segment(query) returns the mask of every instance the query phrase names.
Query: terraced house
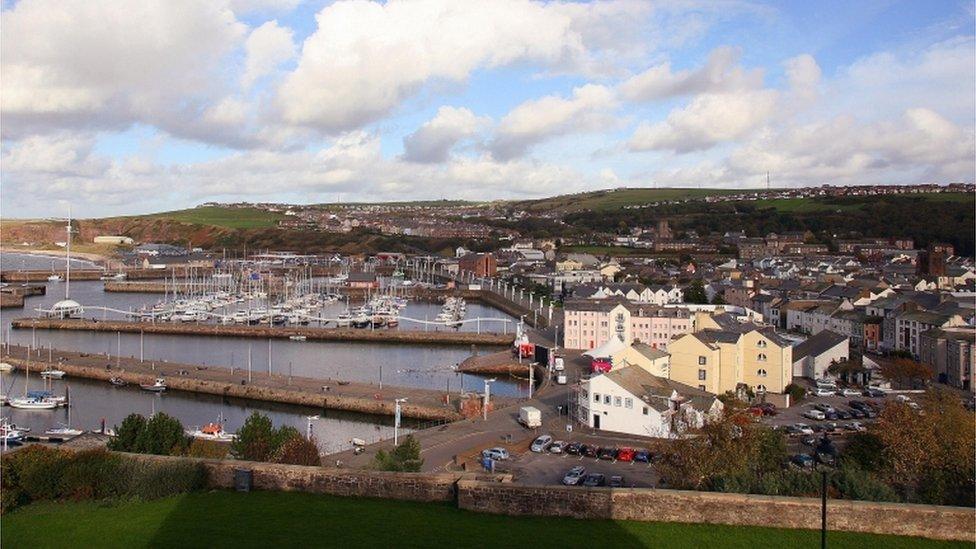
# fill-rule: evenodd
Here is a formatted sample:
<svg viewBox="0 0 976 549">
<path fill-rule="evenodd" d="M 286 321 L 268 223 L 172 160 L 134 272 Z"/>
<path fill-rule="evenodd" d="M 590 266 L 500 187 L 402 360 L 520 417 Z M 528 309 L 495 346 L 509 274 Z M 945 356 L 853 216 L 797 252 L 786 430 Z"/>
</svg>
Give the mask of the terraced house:
<svg viewBox="0 0 976 549">
<path fill-rule="evenodd" d="M 657 349 L 667 350 L 672 338 L 691 331 L 694 324 L 692 315 L 688 310 L 679 308 L 664 308 L 651 305 L 635 304 L 620 296 L 613 296 L 603 299 L 577 299 L 567 300 L 564 305 L 564 347 L 568 349 L 590 350 L 603 345 L 612 338 L 618 338 L 622 343 L 629 344 L 638 341 Z"/>
<path fill-rule="evenodd" d="M 792 348 L 789 341 L 776 334 L 773 328 L 746 323 L 736 326 L 726 325 L 719 329 L 705 329 L 678 337 L 669 346 L 671 379 L 713 394 L 720 394 L 746 386 L 757 392 L 779 394 L 792 382 L 793 374 Z"/>
</svg>

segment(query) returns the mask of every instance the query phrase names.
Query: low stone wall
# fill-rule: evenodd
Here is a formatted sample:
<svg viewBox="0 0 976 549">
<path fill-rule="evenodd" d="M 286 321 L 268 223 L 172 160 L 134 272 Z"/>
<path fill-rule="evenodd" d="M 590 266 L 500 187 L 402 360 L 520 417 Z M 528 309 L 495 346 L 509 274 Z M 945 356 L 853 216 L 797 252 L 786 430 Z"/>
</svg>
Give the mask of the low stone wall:
<svg viewBox="0 0 976 549">
<path fill-rule="evenodd" d="M 819 499 L 652 489 L 622 489 L 549 486 L 528 486 L 482 482 L 475 480 L 462 479 L 458 483 L 458 504 L 461 509 L 506 515 L 534 515 L 645 521 L 704 523 L 807 529 L 819 529 L 821 522 L 821 504 Z M 828 529 L 833 530 L 924 537 L 938 539 L 973 541 L 976 528 L 976 512 L 968 508 L 924 505 L 883 503 L 830 499 L 828 503 Z"/>
</svg>

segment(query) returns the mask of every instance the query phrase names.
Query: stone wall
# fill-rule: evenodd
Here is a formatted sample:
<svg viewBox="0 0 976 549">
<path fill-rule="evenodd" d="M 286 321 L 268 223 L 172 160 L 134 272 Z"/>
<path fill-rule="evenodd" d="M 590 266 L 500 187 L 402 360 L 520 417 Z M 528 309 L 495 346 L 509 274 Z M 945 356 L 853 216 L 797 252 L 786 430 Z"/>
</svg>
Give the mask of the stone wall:
<svg viewBox="0 0 976 549">
<path fill-rule="evenodd" d="M 509 515 L 560 516 L 577 518 L 725 524 L 808 529 L 819 529 L 821 522 L 820 499 L 649 489 L 622 489 L 549 486 L 526 486 L 483 482 L 463 479 L 458 482 L 458 504 L 460 508 L 474 511 Z M 976 513 L 968 508 L 905 504 L 880 503 L 832 499 L 828 501 L 828 529 L 834 530 L 972 541 L 976 530 Z"/>
</svg>

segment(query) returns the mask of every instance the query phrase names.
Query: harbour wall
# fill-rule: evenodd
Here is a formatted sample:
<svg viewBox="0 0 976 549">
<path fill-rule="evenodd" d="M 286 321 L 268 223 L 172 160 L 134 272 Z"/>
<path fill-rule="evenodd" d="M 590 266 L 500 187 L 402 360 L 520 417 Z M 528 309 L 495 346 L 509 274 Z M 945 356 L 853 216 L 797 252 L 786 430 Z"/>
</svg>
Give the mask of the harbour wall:
<svg viewBox="0 0 976 549">
<path fill-rule="evenodd" d="M 222 380 L 202 378 L 206 373 L 194 371 L 194 376 L 165 375 L 167 391 L 173 390 L 260 401 L 291 404 L 315 408 L 341 410 L 379 416 L 394 416 L 395 404 L 392 398 L 374 398 L 341 394 L 342 387 L 328 393 L 292 388 L 272 387 L 256 383 L 244 384 Z M 75 377 L 107 382 L 115 376 L 132 385 L 151 384 L 157 376 L 162 375 L 162 369 L 155 372 L 144 372 L 122 369 L 73 364 L 69 361 L 61 361 L 52 364 L 32 360 L 30 364 L 33 371 L 56 368 L 65 372 L 68 378 Z M 401 405 L 401 416 L 426 421 L 454 421 L 462 418 L 461 414 L 451 407 L 419 404 L 420 397 Z M 443 393 L 431 390 L 409 389 L 409 394 L 425 395 L 427 401 L 440 401 Z M 24 370 L 27 365 L 27 359 L 4 356 L 3 360 L 18 370 Z"/>
<path fill-rule="evenodd" d="M 484 333 L 453 331 L 412 331 L 406 330 L 302 327 L 270 327 L 264 326 L 158 322 L 159 323 L 120 321 L 40 318 L 22 318 L 13 320 L 11 325 L 15 329 L 37 329 L 184 335 L 253 338 L 271 338 L 284 339 L 294 336 L 303 336 L 309 340 L 332 341 L 351 341 L 376 343 L 499 346 L 511 345 L 514 340 L 514 334 Z"/>
</svg>

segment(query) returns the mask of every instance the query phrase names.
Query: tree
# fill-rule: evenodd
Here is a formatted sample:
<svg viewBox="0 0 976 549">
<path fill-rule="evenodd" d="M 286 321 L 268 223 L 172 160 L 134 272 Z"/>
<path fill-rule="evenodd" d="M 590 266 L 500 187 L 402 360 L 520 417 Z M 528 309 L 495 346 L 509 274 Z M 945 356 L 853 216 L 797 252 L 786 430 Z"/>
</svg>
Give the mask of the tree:
<svg viewBox="0 0 976 549">
<path fill-rule="evenodd" d="M 136 442 L 140 435 L 145 431 L 146 425 L 146 418 L 140 414 L 132 413 L 124 418 L 121 425 L 115 427 L 116 436 L 110 439 L 107 446 L 111 450 L 125 452 L 136 452 Z"/>
<path fill-rule="evenodd" d="M 694 279 L 691 283 L 684 291 L 684 299 L 686 303 L 701 304 L 708 304 L 708 299 L 704 287 L 703 281 L 700 279 Z"/>
<path fill-rule="evenodd" d="M 726 304 L 726 302 L 723 295 L 719 293 L 716 293 L 713 298 L 711 302 L 711 304 L 716 305 L 722 305 Z"/>
<path fill-rule="evenodd" d="M 928 381 L 932 376 L 932 369 L 925 365 L 910 358 L 899 357 L 892 360 L 883 360 L 879 361 L 879 372 L 884 378 L 904 386 L 906 385 L 914 387 L 917 383 L 922 383 Z"/>
<path fill-rule="evenodd" d="M 388 453 L 383 450 L 379 450 L 374 458 L 374 467 L 378 469 L 386 471 L 419 472 L 423 464 L 424 460 L 420 458 L 421 448 L 419 443 L 412 435 L 408 435 L 401 443 L 394 448 L 392 452 Z"/>
<path fill-rule="evenodd" d="M 317 466 L 321 466 L 321 457 L 318 446 L 314 438 L 310 439 L 304 437 L 296 434 L 285 441 L 276 451 L 272 461 L 278 463 L 298 465 Z"/>
<path fill-rule="evenodd" d="M 237 437 L 231 447 L 231 454 L 238 459 L 253 461 L 267 461 L 276 448 L 275 434 L 271 418 L 257 412 L 253 412 L 245 421 L 243 425 L 237 432 Z"/>
<path fill-rule="evenodd" d="M 157 413 L 146 422 L 145 427 L 136 439 L 135 452 L 159 455 L 182 455 L 189 445 L 189 440 L 180 421 L 175 418 L 164 413 Z"/>
</svg>

